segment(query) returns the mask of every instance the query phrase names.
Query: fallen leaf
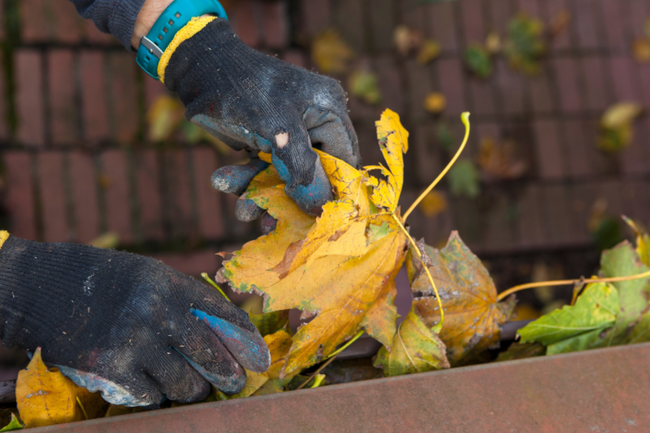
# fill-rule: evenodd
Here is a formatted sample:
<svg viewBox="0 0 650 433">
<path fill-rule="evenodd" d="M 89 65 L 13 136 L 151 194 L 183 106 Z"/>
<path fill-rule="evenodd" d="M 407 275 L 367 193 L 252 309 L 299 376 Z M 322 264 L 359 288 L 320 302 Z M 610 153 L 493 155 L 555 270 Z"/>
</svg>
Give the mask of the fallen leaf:
<svg viewBox="0 0 650 433">
<path fill-rule="evenodd" d="M 379 89 L 376 75 L 371 72 L 361 69 L 357 69 L 349 76 L 350 92 L 351 94 L 360 98 L 361 100 L 370 105 L 377 105 L 381 100 L 381 94 Z"/>
<path fill-rule="evenodd" d="M 247 244 L 224 264 L 222 274 L 235 290 L 263 294 L 265 298 L 264 311 L 269 312 L 297 308 L 303 310 L 303 317 L 315 317 L 310 322 L 299 328 L 295 335 L 279 378 L 286 378 L 322 360 L 362 329 L 385 345 L 390 347 L 395 331 L 396 310 L 393 301 L 396 293 L 394 279 L 405 258 L 406 236 L 389 212 L 376 213 L 378 209 L 396 212 L 403 181 L 403 153 L 408 149 L 407 134 L 394 111 L 386 110 L 377 124 L 378 136 L 387 167 L 371 166 L 359 171 L 341 161 L 334 163 L 333 157 L 318 152 L 338 200 L 325 204 L 321 217 L 314 219 L 301 212 L 284 193 L 284 187 L 272 165 L 253 179 L 245 195 L 278 220 L 276 230 Z M 371 169 L 380 169 L 386 178 L 380 181 L 367 173 Z M 372 194 L 360 192 L 370 186 Z"/>
<path fill-rule="evenodd" d="M 6 432 L 18 430 L 22 430 L 24 427 L 20 420 L 17 418 L 15 414 L 11 413 L 11 418 L 9 423 L 2 428 L 1 427 L 0 432 Z"/>
<path fill-rule="evenodd" d="M 149 127 L 149 139 L 154 142 L 167 140 L 185 119 L 185 109 L 182 103 L 178 98 L 163 94 L 155 100 L 149 109 L 146 116 Z"/>
<path fill-rule="evenodd" d="M 650 342 L 650 310 L 644 314 L 636 325 L 632 329 L 623 342 L 623 344 L 637 344 L 646 342 Z"/>
<path fill-rule="evenodd" d="M 527 164 L 516 156 L 516 148 L 514 142 L 508 141 L 502 143 L 498 143 L 490 137 L 482 137 L 477 160 L 478 165 L 482 170 L 487 180 L 510 180 L 519 178 L 526 172 Z"/>
<path fill-rule="evenodd" d="M 445 354 L 445 345 L 436 334 L 432 332 L 416 312 L 414 306 L 399 327 L 395 335 L 390 352 L 384 346 L 379 350 L 374 363 L 375 367 L 383 369 L 386 376 L 395 376 L 449 368 L 449 362 Z"/>
<path fill-rule="evenodd" d="M 546 52 L 546 45 L 543 38 L 544 25 L 540 20 L 532 18 L 521 12 L 517 17 L 511 20 L 508 26 L 508 35 L 505 42 L 503 50 L 511 68 L 518 70 L 528 75 L 535 75 L 539 73 L 540 67 L 540 61 L 542 57 Z"/>
<path fill-rule="evenodd" d="M 220 391 L 217 392 L 217 400 L 228 400 L 248 397 L 252 395 L 258 391 L 261 387 L 269 381 L 269 378 L 266 373 L 257 373 L 246 370 L 246 377 L 247 379 L 245 385 L 239 393 L 232 395 L 228 395 Z"/>
<path fill-rule="evenodd" d="M 445 97 L 442 93 L 436 92 L 430 92 L 426 97 L 423 104 L 424 108 L 430 113 L 437 114 L 443 111 L 446 107 L 447 102 Z"/>
<path fill-rule="evenodd" d="M 19 372 L 16 387 L 16 397 L 18 410 L 26 428 L 46 426 L 68 422 L 82 420 L 84 416 L 77 402 L 77 398 L 83 388 L 76 386 L 71 380 L 67 378 L 56 368 L 48 369 L 42 361 L 40 348 L 37 348 L 27 368 Z"/>
<path fill-rule="evenodd" d="M 393 32 L 393 38 L 394 44 L 399 54 L 403 56 L 406 56 L 423 44 L 423 36 L 421 32 L 411 29 L 404 25 L 398 25 Z"/>
<path fill-rule="evenodd" d="M 498 345 L 501 327 L 511 315 L 514 305 L 513 301 L 498 304 L 496 288 L 487 270 L 479 260 L 462 241 L 457 232 L 453 230 L 446 246 L 440 250 L 425 245 L 423 241 L 417 243 L 437 287 L 445 314 L 445 320 L 439 336 L 447 348 L 447 355 L 452 363 L 458 362 L 470 353 L 477 354 L 491 347 Z M 407 260 L 415 310 L 428 327 L 432 328 L 440 322 L 439 307 L 429 280 L 411 247 Z"/>
<path fill-rule="evenodd" d="M 119 243 L 119 234 L 115 232 L 107 232 L 94 239 L 87 244 L 97 248 L 103 248 L 107 249 L 116 248 Z"/>
<path fill-rule="evenodd" d="M 428 218 L 432 218 L 438 215 L 446 210 L 448 206 L 447 201 L 445 197 L 442 193 L 433 190 L 423 198 L 418 207 L 424 215 Z"/>
<path fill-rule="evenodd" d="M 436 137 L 438 142 L 444 150 L 449 152 L 453 150 L 455 143 L 455 139 L 453 134 L 449 126 L 445 123 L 440 123 L 436 129 Z"/>
<path fill-rule="evenodd" d="M 464 55 L 465 62 L 469 70 L 481 78 L 486 78 L 490 76 L 492 72 L 492 61 L 489 53 L 486 48 L 478 44 L 474 44 L 467 48 Z"/>
<path fill-rule="evenodd" d="M 521 359 L 525 359 L 544 355 L 546 351 L 545 346 L 539 343 L 526 343 L 524 344 L 516 342 L 510 345 L 506 351 L 500 353 L 495 361 L 496 362 L 500 362 Z"/>
<path fill-rule="evenodd" d="M 439 56 L 441 52 L 441 47 L 439 43 L 434 40 L 428 39 L 424 41 L 419 49 L 416 60 L 419 64 L 424 65 L 428 64 Z"/>
<path fill-rule="evenodd" d="M 488 53 L 492 55 L 498 54 L 501 50 L 501 39 L 498 33 L 494 31 L 490 31 L 487 35 L 485 43 L 485 47 Z"/>
<path fill-rule="evenodd" d="M 600 123 L 603 128 L 616 129 L 630 124 L 640 115 L 644 108 L 640 104 L 633 102 L 619 102 L 607 108 L 607 109 L 602 116 Z"/>
<path fill-rule="evenodd" d="M 547 354 L 549 355 L 588 349 L 602 345 L 601 333 L 615 325 L 619 309 L 619 295 L 617 289 L 609 283 L 593 283 L 588 285 L 573 306 L 566 306 L 534 321 L 518 331 L 522 343 L 537 342 L 547 346 Z"/>
<path fill-rule="evenodd" d="M 570 23 L 572 18 L 571 14 L 569 10 L 564 8 L 554 14 L 549 24 L 549 30 L 548 30 L 550 38 L 555 38 L 565 31 Z"/>
<path fill-rule="evenodd" d="M 283 366 L 286 361 L 286 357 L 292 345 L 292 336 L 287 332 L 283 330 L 280 330 L 275 333 L 264 337 L 264 339 L 269 349 L 271 356 L 271 363 L 269 368 L 266 373 L 269 379 L 273 380 L 278 379 Z"/>
<path fill-rule="evenodd" d="M 479 173 L 475 165 L 470 160 L 459 160 L 451 168 L 448 174 L 448 180 L 451 192 L 457 196 L 463 196 L 472 199 L 476 198 L 480 193 Z"/>
<path fill-rule="evenodd" d="M 290 331 L 289 324 L 289 311 L 287 310 L 258 314 L 249 313 L 249 319 L 256 327 L 263 337 L 277 332 L 284 329 Z"/>
<path fill-rule="evenodd" d="M 314 40 L 311 46 L 311 52 L 312 58 L 321 72 L 325 74 L 338 74 L 347 72 L 350 64 L 354 57 L 354 52 L 340 36 L 338 32 L 332 29 L 329 29 L 319 34 Z"/>
<path fill-rule="evenodd" d="M 635 60 L 640 63 L 646 63 L 650 62 L 650 39 L 646 37 L 642 38 L 639 38 L 634 41 L 632 47 L 632 53 Z"/>
<path fill-rule="evenodd" d="M 646 266 L 650 267 L 650 235 L 645 231 L 640 228 L 640 226 L 630 219 L 625 216 L 623 216 L 624 221 L 635 231 L 636 237 L 636 252 L 639 258 Z"/>
</svg>

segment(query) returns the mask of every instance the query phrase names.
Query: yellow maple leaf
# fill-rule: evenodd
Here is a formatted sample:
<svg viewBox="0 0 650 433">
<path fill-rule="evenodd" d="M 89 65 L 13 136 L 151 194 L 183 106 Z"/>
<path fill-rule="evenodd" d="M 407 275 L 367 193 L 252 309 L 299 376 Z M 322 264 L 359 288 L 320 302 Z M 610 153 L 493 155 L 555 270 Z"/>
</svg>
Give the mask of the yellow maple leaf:
<svg viewBox="0 0 650 433">
<path fill-rule="evenodd" d="M 328 29 L 317 36 L 314 40 L 311 47 L 312 58 L 322 73 L 329 74 L 346 73 L 350 63 L 354 57 L 354 52 L 335 30 Z"/>
<path fill-rule="evenodd" d="M 324 169 L 336 194 L 337 200 L 326 204 L 320 217 L 316 219 L 303 214 L 284 193 L 284 186 L 271 165 L 251 182 L 245 195 L 279 221 L 273 232 L 247 244 L 226 263 L 221 273 L 236 291 L 257 291 L 265 296 L 264 312 L 298 308 L 315 318 L 297 331 L 278 377 L 286 378 L 323 359 L 336 350 L 339 345 L 363 329 L 387 347 L 391 346 L 395 330 L 396 309 L 393 301 L 396 293 L 394 279 L 405 259 L 407 239 L 395 215 L 403 181 L 403 154 L 408 148 L 406 131 L 401 125 L 396 113 L 386 110 L 377 124 L 380 145 L 388 167 L 369 167 L 359 171 L 339 160 L 319 152 Z M 367 174 L 367 170 L 380 168 L 388 179 L 380 180 Z M 372 195 L 368 195 L 368 187 L 372 188 Z"/>
<path fill-rule="evenodd" d="M 21 418 L 27 428 L 46 426 L 85 419 L 84 411 L 78 402 L 82 402 L 90 418 L 103 415 L 102 407 L 109 406 L 101 398 L 100 393 L 91 393 L 85 389 L 76 385 L 56 368 L 47 368 L 42 360 L 40 347 L 38 347 L 26 369 L 19 372 L 16 384 L 16 395 L 17 407 Z"/>
</svg>

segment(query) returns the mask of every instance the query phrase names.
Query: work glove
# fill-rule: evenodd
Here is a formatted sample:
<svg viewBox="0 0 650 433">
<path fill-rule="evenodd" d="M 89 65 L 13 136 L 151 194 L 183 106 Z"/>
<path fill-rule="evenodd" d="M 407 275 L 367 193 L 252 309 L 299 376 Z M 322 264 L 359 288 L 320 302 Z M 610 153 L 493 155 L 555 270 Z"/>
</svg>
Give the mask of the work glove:
<svg viewBox="0 0 650 433">
<path fill-rule="evenodd" d="M 178 93 L 186 108 L 186 117 L 234 149 L 250 151 L 251 162 L 245 165 L 222 167 L 213 174 L 212 183 L 215 188 L 224 192 L 241 195 L 252 178 L 268 165 L 255 157 L 259 151 L 272 154 L 272 162 L 286 186 L 285 191 L 303 211 L 313 215 L 320 214 L 322 205 L 333 198 L 330 185 L 312 144 L 318 145 L 321 150 L 357 167 L 360 162 L 357 138 L 347 112 L 346 96 L 340 85 L 334 80 L 305 70 L 259 52 L 245 45 L 234 33 L 226 20 L 214 17 L 205 17 L 194 20 L 179 32 L 160 60 L 158 74 L 169 89 Z M 251 200 L 239 199 L 236 208 L 236 218 L 249 222 L 263 213 Z"/>
<path fill-rule="evenodd" d="M 76 384 L 92 391 L 101 391 L 104 399 L 111 403 L 133 407 L 157 405 L 165 398 L 181 402 L 192 402 L 204 400 L 211 391 L 210 383 L 228 394 L 239 392 L 247 381 L 244 368 L 256 372 L 265 372 L 270 365 L 270 355 L 264 340 L 243 311 L 223 298 L 221 294 L 153 259 L 133 254 L 75 244 L 32 242 L 13 237 L 6 232 L 0 233 L 0 290 L 0 335 L 4 346 L 24 348 L 33 353 L 40 346 L 44 362 L 57 367 Z"/>
</svg>

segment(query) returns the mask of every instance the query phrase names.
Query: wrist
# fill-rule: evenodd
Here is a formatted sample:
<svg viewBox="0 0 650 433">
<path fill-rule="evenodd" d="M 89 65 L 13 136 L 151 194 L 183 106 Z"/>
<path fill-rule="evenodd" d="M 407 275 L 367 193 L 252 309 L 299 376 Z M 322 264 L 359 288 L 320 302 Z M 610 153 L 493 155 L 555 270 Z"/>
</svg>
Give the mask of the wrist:
<svg viewBox="0 0 650 433">
<path fill-rule="evenodd" d="M 137 17 L 131 42 L 132 47 L 137 50 L 140 44 L 142 37 L 147 35 L 156 21 L 164 11 L 174 0 L 145 0 L 145 1 Z"/>
</svg>

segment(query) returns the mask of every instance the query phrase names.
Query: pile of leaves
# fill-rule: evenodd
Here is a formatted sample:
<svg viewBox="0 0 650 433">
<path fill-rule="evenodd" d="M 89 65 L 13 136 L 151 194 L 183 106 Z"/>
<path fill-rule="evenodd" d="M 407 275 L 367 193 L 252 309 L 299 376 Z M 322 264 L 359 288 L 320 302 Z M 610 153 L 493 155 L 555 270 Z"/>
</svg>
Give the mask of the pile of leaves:
<svg viewBox="0 0 650 433">
<path fill-rule="evenodd" d="M 304 387 L 373 377 L 377 374 L 346 374 L 312 371 L 334 357 L 364 332 L 383 345 L 368 367 L 389 376 L 417 373 L 477 363 L 567 352 L 605 346 L 650 341 L 650 236 L 629 220 L 638 237 L 636 249 L 627 241 L 603 253 L 600 278 L 577 281 L 573 304 L 543 316 L 519 330 L 520 340 L 496 357 L 493 350 L 499 347 L 501 328 L 513 315 L 516 287 L 499 294 L 486 268 L 463 242 L 457 232 L 452 232 L 446 245 L 440 250 L 427 245 L 423 239 L 415 243 L 405 221 L 417 203 L 403 213 L 398 205 L 404 178 L 403 154 L 408 151 L 408 132 L 403 128 L 397 114 L 387 109 L 377 123 L 377 137 L 386 164 L 369 166 L 359 170 L 327 154 L 318 152 L 337 199 L 324 205 L 322 216 L 315 218 L 302 212 L 284 192 L 284 185 L 272 165 L 252 180 L 245 195 L 277 220 L 276 229 L 229 255 L 216 279 L 229 284 L 234 290 L 263 295 L 263 314 L 249 314 L 269 347 L 272 366 L 263 374 L 248 372 L 246 385 L 238 395 L 228 396 L 216 389 L 207 401 L 231 399 L 285 392 Z M 99 395 L 78 387 L 55 369 L 46 369 L 37 350 L 28 368 L 20 373 L 17 386 L 17 405 L 21 421 L 14 415 L 4 431 L 134 412 L 128 408 L 106 404 Z M 413 298 L 411 310 L 400 323 L 394 301 L 396 294 L 395 276 L 405 265 Z M 305 323 L 293 333 L 288 321 L 290 309 L 300 309 Z M 424 194 L 424 198 L 457 159 L 469 136 L 468 113 L 462 118 L 467 127 L 466 138 L 450 164 Z M 536 285 L 554 285 L 551 281 Z M 260 155 L 270 161 L 270 155 Z"/>
</svg>

